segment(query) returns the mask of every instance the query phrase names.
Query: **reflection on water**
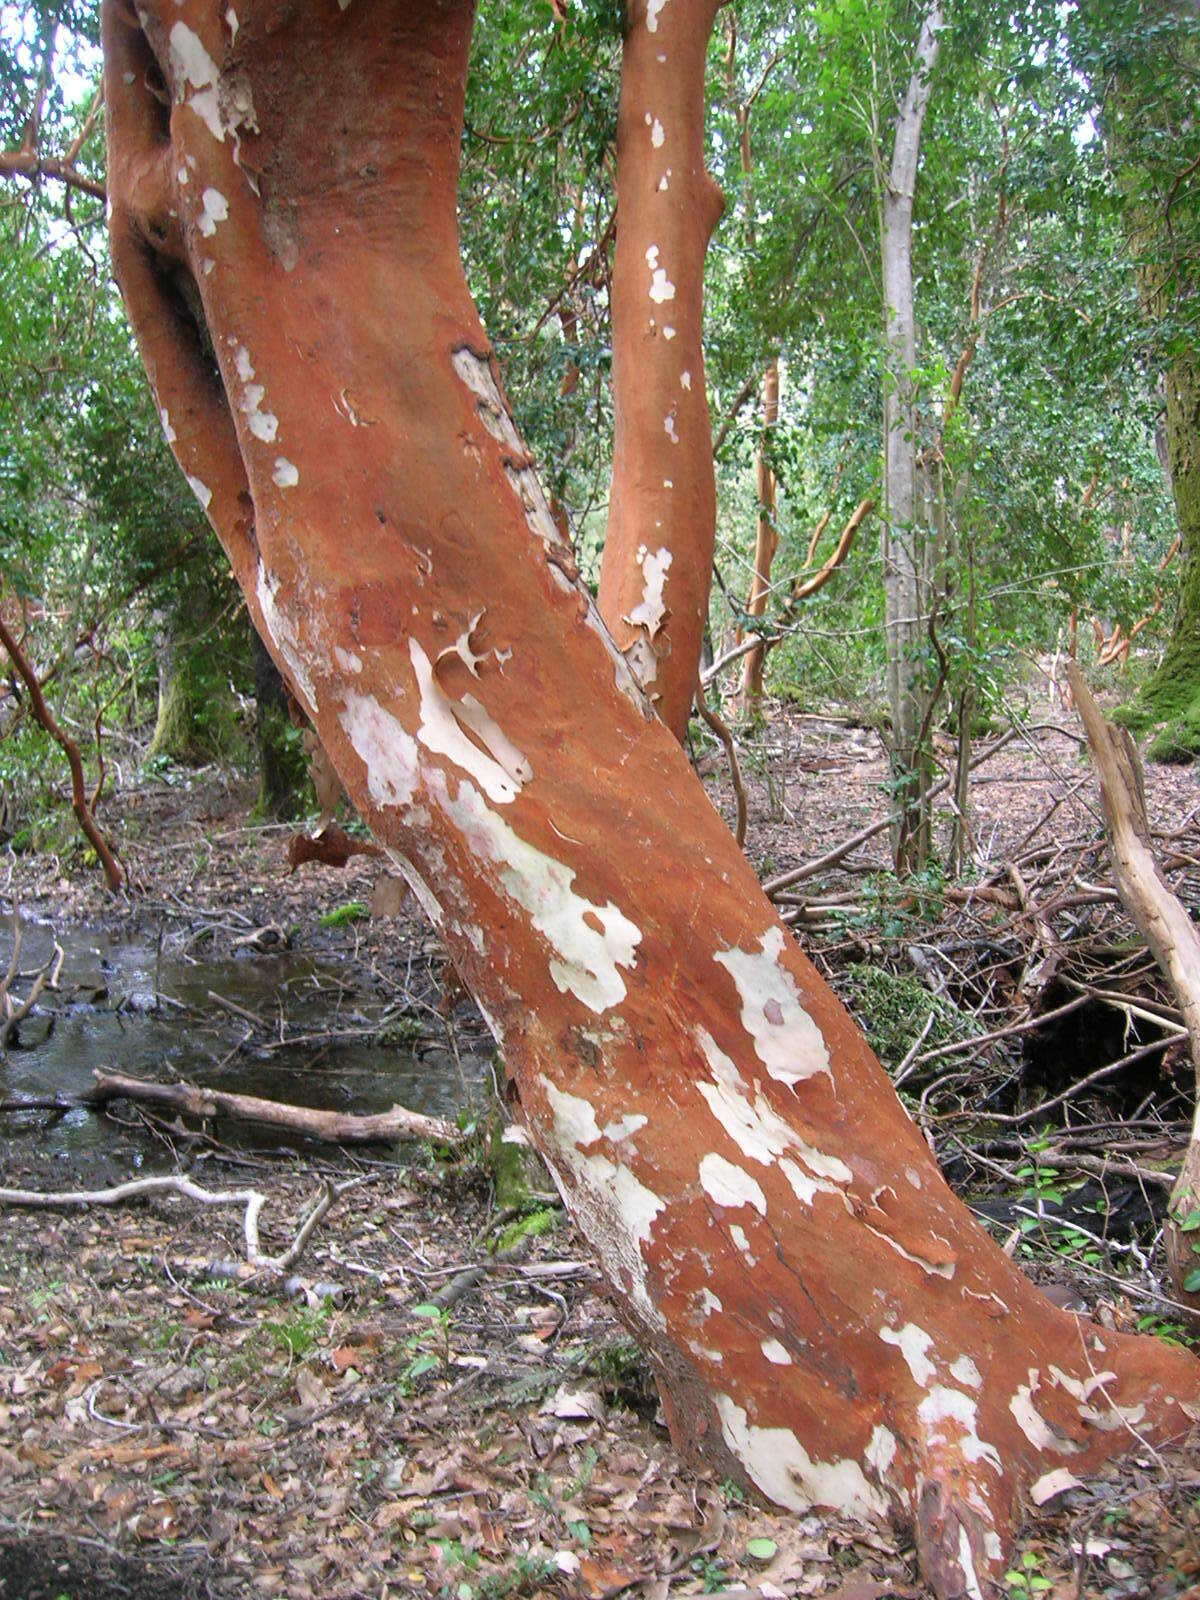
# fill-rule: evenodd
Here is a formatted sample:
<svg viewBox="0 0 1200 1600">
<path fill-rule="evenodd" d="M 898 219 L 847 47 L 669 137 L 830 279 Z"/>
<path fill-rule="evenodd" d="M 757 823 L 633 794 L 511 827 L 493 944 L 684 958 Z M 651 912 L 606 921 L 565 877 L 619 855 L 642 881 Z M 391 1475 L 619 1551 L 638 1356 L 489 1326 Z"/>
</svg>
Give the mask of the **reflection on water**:
<svg viewBox="0 0 1200 1600">
<path fill-rule="evenodd" d="M 335 953 L 258 953 L 208 957 L 202 947 L 188 955 L 176 940 L 159 940 L 154 930 L 114 931 L 72 927 L 56 934 L 66 953 L 57 994 L 43 996 L 43 1004 L 20 1028 L 20 1046 L 0 1055 L 0 1098 L 86 1094 L 97 1068 L 168 1081 L 178 1079 L 302 1105 L 363 1113 L 382 1112 L 397 1103 L 424 1113 L 452 1117 L 479 1083 L 485 1064 L 478 1056 L 466 1056 L 461 1066 L 428 1039 L 413 1041 L 414 1020 L 397 1014 L 394 997 L 359 988 L 351 962 Z M 3 1119 L 9 1137 L 23 1129 L 51 1154 L 109 1150 L 119 1132 L 105 1118 L 73 1110 L 47 1128 L 45 1115 Z M 49 958 L 57 930 L 25 921 L 19 968 L 29 974 Z M 227 1125 L 221 1135 L 237 1142 L 275 1143 L 279 1135 Z M 7 969 L 12 946 L 11 920 L 0 924 L 0 976 Z M 264 1026 L 256 1026 L 232 1007 L 254 1014 Z"/>
</svg>

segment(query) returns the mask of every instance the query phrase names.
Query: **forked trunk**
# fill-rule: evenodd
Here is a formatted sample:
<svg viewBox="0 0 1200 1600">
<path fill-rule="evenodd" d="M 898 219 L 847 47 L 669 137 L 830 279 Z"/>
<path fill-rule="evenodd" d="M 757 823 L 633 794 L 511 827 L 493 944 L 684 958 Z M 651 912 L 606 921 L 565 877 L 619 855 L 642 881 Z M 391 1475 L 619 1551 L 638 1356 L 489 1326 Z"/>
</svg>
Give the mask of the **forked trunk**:
<svg viewBox="0 0 1200 1600">
<path fill-rule="evenodd" d="M 599 589 L 599 608 L 609 630 L 667 726 L 682 739 L 692 705 L 708 608 L 715 534 L 716 496 L 702 338 L 704 260 L 708 241 L 723 208 L 722 195 L 704 165 L 705 71 L 708 43 L 719 0 L 631 0 L 624 43 L 617 145 L 617 239 L 613 281 L 613 379 L 615 434 L 610 507 Z"/>
<path fill-rule="evenodd" d="M 1089 1326 L 1047 1304 L 953 1197 L 863 1039 L 784 930 L 668 729 L 654 716 L 575 575 L 513 424 L 458 260 L 456 174 L 471 9 L 467 0 L 248 1 L 235 12 L 210 0 L 152 0 L 143 29 L 113 0 L 105 28 L 115 262 L 174 447 L 228 549 L 269 647 L 310 713 L 355 802 L 427 906 L 504 1047 L 526 1120 L 660 1375 L 676 1439 L 787 1507 L 827 1506 L 914 1522 L 925 1570 L 940 1596 L 981 1595 L 999 1576 L 1017 1492 L 1048 1469 L 1090 1467 L 1129 1443 L 1184 1431 L 1200 1397 L 1200 1365 L 1185 1352 Z"/>
</svg>

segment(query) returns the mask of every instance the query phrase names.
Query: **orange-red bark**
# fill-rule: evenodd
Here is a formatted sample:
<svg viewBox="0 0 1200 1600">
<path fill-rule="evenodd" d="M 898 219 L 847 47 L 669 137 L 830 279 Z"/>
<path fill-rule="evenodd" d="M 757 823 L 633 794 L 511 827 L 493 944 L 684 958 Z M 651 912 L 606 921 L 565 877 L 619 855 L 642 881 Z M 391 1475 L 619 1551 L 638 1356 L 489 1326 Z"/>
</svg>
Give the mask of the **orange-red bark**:
<svg viewBox="0 0 1200 1600">
<path fill-rule="evenodd" d="M 825 1504 L 914 1522 L 927 1573 L 940 1596 L 975 1594 L 1000 1573 L 1014 1496 L 1050 1467 L 1086 1468 L 1137 1438 L 1185 1430 L 1200 1399 L 1200 1364 L 1183 1352 L 1093 1328 L 1047 1304 L 949 1192 L 861 1035 L 784 930 L 667 728 L 651 711 L 576 576 L 510 417 L 458 259 L 454 191 L 470 16 L 468 0 L 245 2 L 235 18 L 204 0 L 151 0 L 145 29 L 109 0 L 105 23 L 117 269 L 175 447 L 228 548 L 266 641 L 310 714 L 356 805 L 423 900 L 505 1049 L 525 1118 L 660 1373 L 678 1439 L 785 1505 Z M 151 52 L 168 79 L 169 127 L 147 80 Z M 197 307 L 211 342 L 193 332 L 186 305 Z"/>
<path fill-rule="evenodd" d="M 612 287 L 614 434 L 613 476 L 599 594 L 600 610 L 608 628 L 668 727 L 682 739 L 691 709 L 708 609 L 715 531 L 716 497 L 702 339 L 704 262 L 709 239 L 723 208 L 723 197 L 704 165 L 705 73 L 708 41 L 720 0 L 633 0 L 627 8 L 617 143 L 617 240 Z"/>
</svg>

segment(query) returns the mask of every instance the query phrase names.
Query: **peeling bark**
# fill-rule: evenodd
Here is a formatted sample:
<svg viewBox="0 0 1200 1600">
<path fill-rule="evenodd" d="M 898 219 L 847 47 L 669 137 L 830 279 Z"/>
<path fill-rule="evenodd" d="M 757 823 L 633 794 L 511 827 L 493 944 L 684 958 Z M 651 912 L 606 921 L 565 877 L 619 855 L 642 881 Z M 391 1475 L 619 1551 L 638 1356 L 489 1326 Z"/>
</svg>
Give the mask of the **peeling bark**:
<svg viewBox="0 0 1200 1600">
<path fill-rule="evenodd" d="M 653 714 L 575 573 L 513 423 L 458 258 L 454 200 L 471 4 L 253 0 L 237 10 L 238 31 L 203 0 L 151 0 L 143 31 L 111 0 L 106 7 L 114 256 L 160 405 L 277 662 L 311 715 L 353 801 L 426 907 L 505 1049 L 526 1123 L 658 1370 L 676 1440 L 786 1507 L 820 1505 L 913 1523 L 937 1594 L 981 1596 L 1000 1576 L 1019 1492 L 1049 1468 L 1093 1466 L 1132 1441 L 1184 1432 L 1200 1404 L 1200 1364 L 1186 1352 L 1096 1328 L 1047 1304 L 953 1197 L 862 1037 L 783 928 L 668 728 Z M 169 86 L 170 126 L 145 82 L 158 62 Z M 179 308 L 198 305 L 207 340 Z"/>
<path fill-rule="evenodd" d="M 704 261 L 709 240 L 723 209 L 722 194 L 704 166 L 705 72 L 708 42 L 721 0 L 631 0 L 623 51 L 617 146 L 617 239 L 612 286 L 614 433 L 613 478 L 599 593 L 599 609 L 614 639 L 669 728 L 682 739 L 691 709 L 707 615 L 715 538 L 716 494 L 702 338 Z"/>
</svg>

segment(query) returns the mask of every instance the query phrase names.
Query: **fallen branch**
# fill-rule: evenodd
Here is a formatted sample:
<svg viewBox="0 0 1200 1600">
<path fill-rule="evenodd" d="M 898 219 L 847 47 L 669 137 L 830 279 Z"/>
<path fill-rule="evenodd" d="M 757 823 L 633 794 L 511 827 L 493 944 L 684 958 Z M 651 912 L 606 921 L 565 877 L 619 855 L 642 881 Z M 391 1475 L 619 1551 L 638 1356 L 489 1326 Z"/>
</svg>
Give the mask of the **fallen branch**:
<svg viewBox="0 0 1200 1600">
<path fill-rule="evenodd" d="M 316 1226 L 326 1213 L 335 1196 L 334 1188 L 327 1182 L 301 1222 L 291 1244 L 278 1257 L 264 1254 L 257 1223 L 268 1196 L 254 1189 L 209 1191 L 182 1175 L 167 1175 L 133 1180 L 102 1190 L 67 1191 L 56 1193 L 19 1189 L 0 1188 L 0 1205 L 49 1209 L 117 1205 L 147 1194 L 174 1193 L 207 1205 L 242 1205 L 244 1209 L 243 1225 L 247 1260 L 252 1267 L 277 1272 L 289 1270 L 300 1258 Z"/>
<path fill-rule="evenodd" d="M 1114 875 L 1124 906 L 1144 937 L 1174 992 L 1185 1023 L 1197 1079 L 1197 1104 L 1191 1137 L 1172 1196 L 1164 1237 L 1169 1271 L 1176 1296 L 1200 1315 L 1200 1252 L 1192 1246 L 1200 1232 L 1200 1112 L 1200 936 L 1187 911 L 1166 881 L 1151 850 L 1141 768 L 1133 741 L 1126 730 L 1116 728 L 1104 718 L 1074 662 L 1066 668 L 1073 696 L 1087 736 L 1099 780 Z"/>
<path fill-rule="evenodd" d="M 400 1138 L 418 1138 L 451 1145 L 461 1143 L 465 1135 L 449 1122 L 395 1106 L 385 1113 L 358 1115 L 285 1104 L 257 1097 L 204 1088 L 183 1082 L 170 1084 L 96 1071 L 96 1085 L 86 1100 L 97 1108 L 118 1097 L 158 1106 L 200 1118 L 222 1116 L 279 1127 L 327 1142 L 345 1144 L 392 1142 Z"/>
</svg>

